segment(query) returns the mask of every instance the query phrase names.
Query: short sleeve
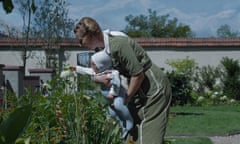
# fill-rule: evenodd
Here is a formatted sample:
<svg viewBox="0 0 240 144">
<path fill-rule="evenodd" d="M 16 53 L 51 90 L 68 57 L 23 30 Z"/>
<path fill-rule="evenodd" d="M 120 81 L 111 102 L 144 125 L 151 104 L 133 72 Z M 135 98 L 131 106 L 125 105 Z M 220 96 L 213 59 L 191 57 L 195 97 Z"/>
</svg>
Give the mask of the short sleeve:
<svg viewBox="0 0 240 144">
<path fill-rule="evenodd" d="M 119 39 L 111 41 L 111 53 L 113 60 L 113 62 L 123 74 L 124 75 L 133 76 L 138 74 L 143 71 L 143 68 L 141 64 L 138 60 L 137 56 L 132 45 L 127 42 L 127 39 L 129 38 L 119 38 Z"/>
</svg>

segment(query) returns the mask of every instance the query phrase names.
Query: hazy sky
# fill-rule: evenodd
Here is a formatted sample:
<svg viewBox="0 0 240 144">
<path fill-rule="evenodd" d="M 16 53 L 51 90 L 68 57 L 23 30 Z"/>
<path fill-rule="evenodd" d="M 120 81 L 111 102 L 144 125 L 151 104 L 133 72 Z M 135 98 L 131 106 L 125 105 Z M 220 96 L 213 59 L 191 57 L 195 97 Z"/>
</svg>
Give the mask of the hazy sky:
<svg viewBox="0 0 240 144">
<path fill-rule="evenodd" d="M 176 17 L 178 21 L 184 24 L 189 25 L 197 37 L 205 37 L 216 36 L 216 32 L 219 27 L 224 24 L 230 25 L 233 31 L 240 31 L 240 0 L 69 0 L 70 5 L 69 8 L 69 17 L 73 19 L 79 19 L 84 16 L 89 16 L 95 18 L 99 23 L 103 29 L 108 28 L 114 30 L 123 30 L 126 25 L 125 17 L 130 14 L 137 16 L 141 14 L 148 15 L 148 9 L 156 10 L 158 15 L 164 15 L 169 14 L 171 18 Z M 22 19 L 18 13 L 17 9 L 14 9 L 12 13 L 7 15 L 0 7 L 0 20 L 1 20 L 13 26 L 20 27 L 22 23 Z"/>
</svg>

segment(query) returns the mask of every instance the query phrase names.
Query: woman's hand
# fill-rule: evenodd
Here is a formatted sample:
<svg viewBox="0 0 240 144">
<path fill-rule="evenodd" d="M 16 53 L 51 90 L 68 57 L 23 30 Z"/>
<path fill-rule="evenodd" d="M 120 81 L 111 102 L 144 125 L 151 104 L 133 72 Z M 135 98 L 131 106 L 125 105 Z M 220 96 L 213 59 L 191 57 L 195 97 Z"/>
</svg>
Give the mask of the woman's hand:
<svg viewBox="0 0 240 144">
<path fill-rule="evenodd" d="M 106 70 L 102 73 L 107 74 L 112 73 L 112 70 Z"/>
<path fill-rule="evenodd" d="M 125 96 L 124 103 L 126 105 L 128 105 L 129 101 L 130 103 L 131 97 L 130 96 L 126 94 Z"/>
<path fill-rule="evenodd" d="M 108 99 L 113 100 L 114 98 L 115 97 L 111 94 L 110 93 L 107 97 Z"/>
<path fill-rule="evenodd" d="M 94 77 L 94 81 L 98 83 L 104 84 L 105 86 L 110 87 L 111 85 L 110 80 L 111 82 L 111 80 L 110 76 L 109 78 L 107 74 L 103 74 L 101 75 L 95 75 Z"/>
</svg>

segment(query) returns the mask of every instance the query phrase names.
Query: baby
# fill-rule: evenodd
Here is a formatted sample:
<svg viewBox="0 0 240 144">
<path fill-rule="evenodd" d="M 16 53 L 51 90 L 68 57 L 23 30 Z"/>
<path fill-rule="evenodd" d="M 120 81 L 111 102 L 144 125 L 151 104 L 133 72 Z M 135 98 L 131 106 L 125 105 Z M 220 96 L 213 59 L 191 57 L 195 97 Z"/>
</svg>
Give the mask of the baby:
<svg viewBox="0 0 240 144">
<path fill-rule="evenodd" d="M 119 123 L 122 128 L 122 138 L 126 138 L 128 132 L 132 129 L 133 125 L 133 119 L 126 105 L 124 105 L 124 100 L 127 90 L 123 87 L 121 83 L 121 79 L 118 71 L 113 69 L 111 57 L 103 50 L 96 53 L 91 56 L 91 68 L 88 68 L 80 66 L 72 67 L 71 70 L 73 70 L 80 74 L 85 74 L 94 76 L 95 75 L 106 75 L 111 79 L 110 83 L 110 87 L 102 84 L 101 87 L 101 92 L 104 96 L 107 101 L 108 105 L 109 113 L 115 120 L 119 121 Z M 61 73 L 61 77 L 68 74 Z"/>
<path fill-rule="evenodd" d="M 111 80 L 110 84 L 112 85 L 110 87 L 102 86 L 102 93 L 105 97 L 109 105 L 109 111 L 110 115 L 120 122 L 120 126 L 121 126 L 123 130 L 122 133 L 122 138 L 125 138 L 127 135 L 129 130 L 131 130 L 133 126 L 133 120 L 131 115 L 126 105 L 124 105 L 124 100 L 126 93 L 126 89 L 121 85 L 121 81 L 120 76 L 118 71 L 113 69 L 111 57 L 103 50 L 102 51 L 95 53 L 91 58 L 91 66 L 95 73 L 98 75 L 106 74 Z M 104 72 L 109 71 L 109 74 Z"/>
</svg>

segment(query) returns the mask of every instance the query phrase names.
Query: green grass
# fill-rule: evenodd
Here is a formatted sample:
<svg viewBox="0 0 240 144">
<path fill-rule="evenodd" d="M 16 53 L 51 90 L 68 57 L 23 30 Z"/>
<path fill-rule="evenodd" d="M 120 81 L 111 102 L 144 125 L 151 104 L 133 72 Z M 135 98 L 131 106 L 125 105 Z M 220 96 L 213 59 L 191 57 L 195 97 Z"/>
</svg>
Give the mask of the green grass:
<svg viewBox="0 0 240 144">
<path fill-rule="evenodd" d="M 209 138 L 203 137 L 194 137 L 192 138 L 175 138 L 167 139 L 166 141 L 171 144 L 212 144 L 212 142 Z"/>
<path fill-rule="evenodd" d="M 239 123 L 240 117 L 240 105 L 220 105 L 218 106 L 204 106 L 200 107 L 194 106 L 185 106 L 181 107 L 181 106 L 172 107 L 170 111 L 170 116 L 168 125 L 167 130 L 167 140 L 171 144 L 212 144 L 212 143 L 208 136 L 221 135 L 228 135 L 233 134 L 240 133 L 240 127 Z M 188 136 L 186 137 L 177 137 L 179 136 Z M 172 137 L 169 136 L 174 136 Z"/>
<path fill-rule="evenodd" d="M 240 105 L 236 105 L 232 106 L 228 105 L 225 105 L 221 106 L 210 106 L 198 107 L 186 106 L 182 107 L 178 106 L 176 107 L 172 107 L 170 111 L 170 117 L 167 130 L 167 135 L 187 135 L 192 136 L 190 135 L 197 136 L 218 135 L 227 135 L 231 134 L 238 133 L 240 132 L 240 127 L 239 123 L 240 117 Z"/>
</svg>

